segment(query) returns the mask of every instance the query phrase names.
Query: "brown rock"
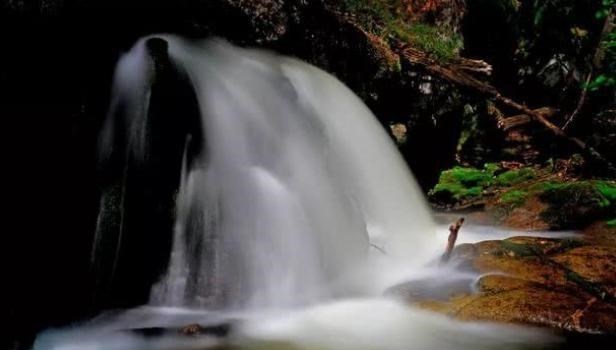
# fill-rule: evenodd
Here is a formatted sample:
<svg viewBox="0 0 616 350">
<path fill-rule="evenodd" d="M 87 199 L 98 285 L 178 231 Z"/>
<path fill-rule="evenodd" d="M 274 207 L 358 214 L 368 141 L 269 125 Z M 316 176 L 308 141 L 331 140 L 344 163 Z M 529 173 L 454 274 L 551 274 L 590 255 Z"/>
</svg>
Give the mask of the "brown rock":
<svg viewBox="0 0 616 350">
<path fill-rule="evenodd" d="M 462 320 L 483 321 L 492 321 L 549 327 L 571 331 L 592 333 L 599 332 L 610 333 L 616 331 L 616 321 L 613 317 L 616 311 L 616 307 L 600 300 L 580 290 L 573 292 L 568 288 L 559 287 L 549 288 L 542 284 L 508 276 L 498 275 L 488 275 L 481 278 L 478 284 L 480 293 L 471 295 L 458 296 L 446 301 L 426 300 L 419 303 L 421 307 L 449 315 Z"/>
<path fill-rule="evenodd" d="M 612 247 L 602 247 L 594 246 L 587 246 L 579 247 L 558 255 L 552 258 L 555 261 L 574 272 L 584 279 L 591 283 L 600 284 L 612 297 L 616 297 L 616 248 Z"/>
<path fill-rule="evenodd" d="M 456 311 L 456 317 L 463 320 L 485 320 L 536 325 L 581 332 L 606 332 L 610 333 L 616 331 L 616 321 L 613 317 L 616 313 L 616 308 L 612 305 L 602 302 L 588 303 L 594 297 L 582 294 L 576 295 L 563 290 L 546 288 L 537 284 L 531 284 L 522 287 L 491 294 L 477 296 L 471 303 L 467 303 Z"/>
<path fill-rule="evenodd" d="M 563 330 L 588 333 L 616 333 L 616 305 L 614 299 L 616 288 L 616 247 L 594 245 L 569 239 L 552 239 L 533 237 L 514 237 L 500 241 L 486 241 L 473 244 L 464 244 L 456 247 L 452 259 L 485 275 L 477 283 L 477 293 L 454 296 L 448 300 L 422 300 L 418 302 L 420 306 L 434 311 L 444 313 L 463 320 L 493 321 L 551 327 Z"/>
<path fill-rule="evenodd" d="M 603 221 L 599 221 L 592 224 L 583 230 L 583 234 L 585 241 L 598 245 L 616 247 L 616 227 L 610 227 Z"/>
<path fill-rule="evenodd" d="M 521 207 L 515 208 L 505 215 L 503 223 L 504 225 L 515 229 L 526 230 L 546 230 L 550 229 L 550 225 L 541 217 L 541 214 L 548 206 L 535 197 L 530 197 Z"/>
<path fill-rule="evenodd" d="M 480 279 L 477 284 L 478 289 L 483 293 L 488 294 L 494 294 L 502 292 L 507 291 L 524 288 L 531 286 L 536 285 L 535 283 L 521 279 L 509 276 L 503 275 L 494 274 L 492 275 L 488 275 L 481 278 Z"/>
</svg>

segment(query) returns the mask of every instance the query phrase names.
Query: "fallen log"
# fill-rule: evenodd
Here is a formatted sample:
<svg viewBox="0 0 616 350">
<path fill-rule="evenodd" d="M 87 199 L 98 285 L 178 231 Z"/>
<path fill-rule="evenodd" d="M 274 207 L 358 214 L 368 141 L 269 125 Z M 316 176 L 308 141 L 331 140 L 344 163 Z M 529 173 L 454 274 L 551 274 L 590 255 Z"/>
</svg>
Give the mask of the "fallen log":
<svg viewBox="0 0 616 350">
<path fill-rule="evenodd" d="M 453 64 L 438 62 L 428 54 L 405 44 L 394 48 L 401 58 L 409 63 L 419 65 L 429 73 L 452 83 L 468 88 L 485 95 L 502 104 L 520 112 L 528 116 L 548 130 L 553 134 L 571 143 L 583 153 L 605 165 L 610 172 L 616 173 L 616 168 L 604 157 L 593 148 L 577 137 L 570 136 L 557 126 L 551 122 L 541 113 L 511 99 L 503 95 L 494 87 L 490 84 L 480 80 Z"/>
<path fill-rule="evenodd" d="M 499 128 L 505 131 L 525 125 L 533 121 L 532 117 L 526 114 L 520 114 L 515 116 L 507 117 L 497 117 L 497 124 Z M 550 118 L 556 115 L 558 111 L 557 109 L 550 107 L 541 107 L 543 108 L 534 109 L 534 111 L 541 114 L 546 118 Z"/>
<path fill-rule="evenodd" d="M 408 63 L 420 66 L 430 74 L 460 86 L 465 87 L 480 93 L 531 118 L 556 136 L 566 140 L 591 158 L 603 164 L 609 172 L 616 174 L 616 168 L 604 157 L 593 148 L 578 138 L 570 136 L 557 126 L 551 122 L 541 113 L 502 95 L 497 89 L 490 84 L 475 77 L 472 73 L 492 74 L 492 67 L 486 62 L 459 57 L 447 62 L 440 62 L 436 60 L 429 54 L 413 47 L 409 43 L 395 42 L 391 44 L 379 39 L 378 41 L 389 48 L 391 52 L 399 57 L 401 63 Z M 372 36 L 359 25 L 354 17 L 335 8 L 326 5 L 326 9 L 334 14 L 343 23 L 362 33 L 368 37 Z"/>
</svg>

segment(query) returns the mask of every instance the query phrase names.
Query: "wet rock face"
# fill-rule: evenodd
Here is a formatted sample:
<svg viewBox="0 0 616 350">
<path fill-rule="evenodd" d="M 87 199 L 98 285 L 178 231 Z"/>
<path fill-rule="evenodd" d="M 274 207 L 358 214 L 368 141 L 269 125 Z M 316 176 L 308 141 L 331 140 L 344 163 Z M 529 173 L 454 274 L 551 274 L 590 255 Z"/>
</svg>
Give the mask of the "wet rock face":
<svg viewBox="0 0 616 350">
<path fill-rule="evenodd" d="M 199 109 L 192 83 L 181 67 L 174 66 L 168 55 L 168 43 L 160 38 L 150 38 L 145 43 L 150 68 L 144 88 L 147 92 L 147 115 L 141 117 L 147 120 L 147 140 L 139 150 L 127 148 L 131 143 L 130 131 L 125 129 L 133 115 L 125 115 L 134 112 L 120 107 L 111 110 L 102 132 L 99 175 L 101 179 L 101 203 L 92 252 L 95 304 L 103 308 L 126 308 L 147 302 L 151 286 L 167 268 L 175 217 L 175 199 L 180 181 L 181 167 L 184 151 L 188 162 L 192 161 L 203 140 Z M 118 106 L 128 102 L 119 99 Z"/>
<path fill-rule="evenodd" d="M 474 244 L 464 244 L 456 247 L 451 262 L 485 275 L 476 283 L 477 293 L 461 293 L 445 301 L 425 298 L 418 303 L 423 306 L 465 320 L 482 320 L 528 324 L 584 333 L 616 333 L 616 320 L 612 319 L 616 311 L 616 249 L 612 241 L 589 238 L 581 240 L 536 238 L 532 237 L 516 237 L 500 241 L 487 241 Z M 603 224 L 602 228 L 593 228 L 593 237 L 599 237 L 599 230 L 609 230 Z"/>
<path fill-rule="evenodd" d="M 543 285 L 514 278 L 499 276 L 486 276 L 481 279 L 479 283 L 482 296 L 473 301 L 472 305 L 460 307 L 456 312 L 458 318 L 465 320 L 495 320 L 501 322 L 510 322 L 552 327 L 565 330 L 582 332 L 586 331 L 593 332 L 598 330 L 609 333 L 614 332 L 616 328 L 611 316 L 616 312 L 616 306 L 606 303 L 598 302 L 596 298 L 586 295 L 577 295 L 561 288 L 547 288 Z M 497 288 L 485 289 L 492 284 L 496 284 Z"/>
</svg>

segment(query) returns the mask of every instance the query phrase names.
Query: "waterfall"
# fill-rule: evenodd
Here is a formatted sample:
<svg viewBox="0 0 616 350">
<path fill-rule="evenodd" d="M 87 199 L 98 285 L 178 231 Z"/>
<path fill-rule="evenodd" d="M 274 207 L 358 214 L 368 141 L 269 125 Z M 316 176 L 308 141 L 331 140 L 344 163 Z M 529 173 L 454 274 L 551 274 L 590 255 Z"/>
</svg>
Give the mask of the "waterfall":
<svg viewBox="0 0 616 350">
<path fill-rule="evenodd" d="M 263 51 L 239 48 L 219 40 L 192 42 L 165 35 L 171 62 L 185 70 L 194 88 L 200 111 L 200 132 L 204 139 L 196 156 L 187 162 L 187 150 L 192 146 L 191 135 L 187 135 L 180 187 L 177 197 L 173 244 L 168 269 L 152 289 L 151 305 L 204 307 L 210 309 L 249 309 L 293 307 L 356 293 L 357 286 L 343 281 L 374 254 L 372 246 L 392 257 L 409 263 L 422 257 L 433 242 L 433 223 L 418 187 L 390 138 L 367 107 L 346 87 L 334 77 L 307 63 Z M 135 82 L 135 76 L 148 80 L 148 74 L 131 74 L 145 70 L 136 63 L 145 56 L 143 38 L 119 64 L 118 71 L 129 75 L 116 80 L 117 89 L 129 110 L 125 139 L 131 152 L 148 161 L 148 124 L 139 100 L 148 93 L 139 92 L 148 82 Z M 105 138 L 117 138 L 110 132 Z"/>
<path fill-rule="evenodd" d="M 439 255 L 434 223 L 418 187 L 388 135 L 365 105 L 336 78 L 304 62 L 257 50 L 238 48 L 219 40 L 192 42 L 164 35 L 163 39 L 142 39 L 120 62 L 117 70 L 112 109 L 102 135 L 103 157 L 117 153 L 127 161 L 120 179 L 103 198 L 98 224 L 94 261 L 108 243 L 112 252 L 121 252 L 126 241 L 142 255 L 153 248 L 148 235 L 161 222 L 148 193 L 171 181 L 180 183 L 159 192 L 161 198 L 174 198 L 175 225 L 158 231 L 172 231 L 169 264 L 162 273 L 157 274 L 148 305 L 118 313 L 107 313 L 79 327 L 41 333 L 33 346 L 37 350 L 88 349 L 155 349 L 258 348 L 343 350 L 348 349 L 434 349 L 457 350 L 542 348 L 556 340 L 547 334 L 509 325 L 458 322 L 382 295 L 393 284 L 435 276 L 439 282 L 462 274 L 451 267 L 425 264 Z M 147 113 L 156 109 L 155 86 L 161 57 L 165 56 L 190 82 L 191 88 L 178 95 L 195 93 L 197 123 L 186 125 L 186 108 L 176 105 L 163 114 Z M 226 341 L 212 337 L 178 337 L 177 329 L 194 323 L 232 329 Z M 137 210 L 137 219 L 155 222 L 148 226 L 135 225 L 123 227 L 123 222 L 132 220 L 117 203 L 132 202 L 155 213 L 149 216 Z M 161 163 L 161 144 L 173 149 Z M 159 337 L 142 336 L 148 331 L 167 330 Z M 121 267 L 117 257 L 100 262 Z M 145 190 L 135 192 L 134 188 L 146 182 Z M 175 135 L 161 143 L 160 136 Z M 133 226 L 141 233 L 135 241 Z M 159 179 L 163 169 L 171 174 Z"/>
</svg>

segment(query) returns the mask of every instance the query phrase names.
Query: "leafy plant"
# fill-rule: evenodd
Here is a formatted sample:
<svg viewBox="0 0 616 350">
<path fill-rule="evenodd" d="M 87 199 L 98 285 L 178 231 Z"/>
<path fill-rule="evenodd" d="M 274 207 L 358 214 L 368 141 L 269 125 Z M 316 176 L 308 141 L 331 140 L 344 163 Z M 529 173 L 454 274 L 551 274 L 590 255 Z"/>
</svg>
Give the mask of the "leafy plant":
<svg viewBox="0 0 616 350">
<path fill-rule="evenodd" d="M 610 12 L 616 5 L 616 0 L 603 0 L 602 3 L 602 7 L 598 12 L 597 10 L 596 17 L 599 19 L 603 19 L 609 16 Z"/>
<path fill-rule="evenodd" d="M 604 49 L 604 67 L 603 71 L 594 78 L 586 87 L 588 89 L 592 91 L 596 91 L 602 88 L 616 86 L 616 33 L 613 28 L 610 33 L 606 33 L 600 44 L 603 51 Z M 601 8 L 596 13 L 596 18 L 600 20 L 606 20 L 616 8 L 616 0 L 603 0 Z"/>
<path fill-rule="evenodd" d="M 365 29 L 382 37 L 406 42 L 431 55 L 436 59 L 442 61 L 447 61 L 456 57 L 463 46 L 463 41 L 461 35 L 430 25 L 416 22 L 412 20 L 404 0 L 343 0 L 342 5 L 343 9 L 353 14 Z"/>
</svg>

